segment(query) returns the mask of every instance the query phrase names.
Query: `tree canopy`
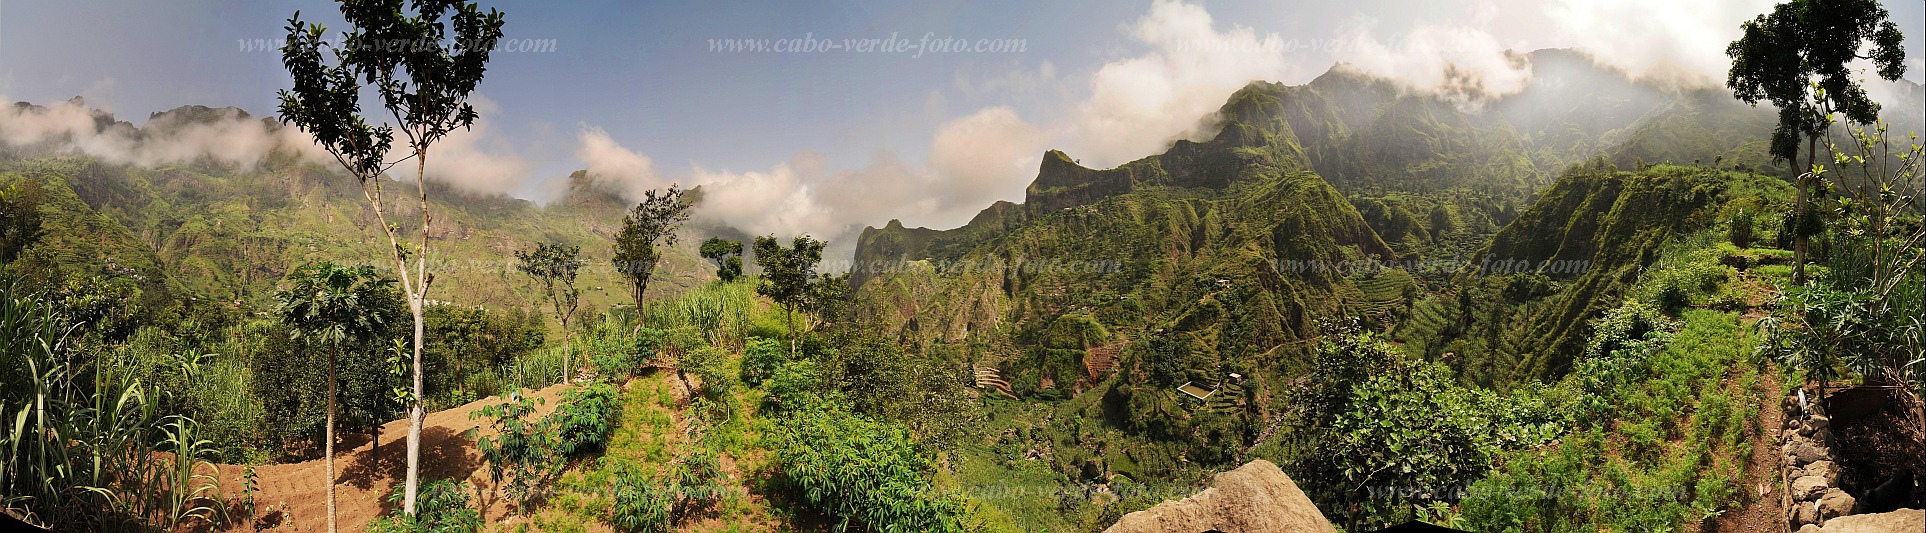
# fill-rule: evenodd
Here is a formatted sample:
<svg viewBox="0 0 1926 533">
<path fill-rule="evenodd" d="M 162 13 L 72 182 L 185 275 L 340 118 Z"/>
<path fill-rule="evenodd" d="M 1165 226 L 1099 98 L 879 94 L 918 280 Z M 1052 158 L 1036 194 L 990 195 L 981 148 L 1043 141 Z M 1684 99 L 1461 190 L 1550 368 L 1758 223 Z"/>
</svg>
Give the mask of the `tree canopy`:
<svg viewBox="0 0 1926 533">
<path fill-rule="evenodd" d="M 621 228 L 615 237 L 614 258 L 616 269 L 630 281 L 633 301 L 640 310 L 647 285 L 661 256 L 658 246 L 673 246 L 677 240 L 677 230 L 691 215 L 693 204 L 685 200 L 686 191 L 673 184 L 668 189 L 647 191 L 643 200 L 637 203 L 623 219 Z"/>
</svg>

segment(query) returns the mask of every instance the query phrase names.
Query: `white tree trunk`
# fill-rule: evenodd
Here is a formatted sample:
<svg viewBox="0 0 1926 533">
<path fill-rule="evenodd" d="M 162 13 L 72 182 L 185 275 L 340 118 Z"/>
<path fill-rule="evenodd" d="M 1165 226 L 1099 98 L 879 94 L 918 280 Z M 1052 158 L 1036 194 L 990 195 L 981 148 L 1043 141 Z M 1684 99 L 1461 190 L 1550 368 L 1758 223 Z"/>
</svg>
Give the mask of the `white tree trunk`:
<svg viewBox="0 0 1926 533">
<path fill-rule="evenodd" d="M 331 350 L 328 361 L 328 377 L 329 381 L 326 423 L 324 434 L 325 441 L 324 445 L 325 465 L 327 480 L 326 498 L 327 516 L 327 530 L 331 533 L 336 532 L 336 505 L 335 482 L 336 478 L 333 453 L 334 449 L 334 433 L 336 413 L 336 400 L 337 392 L 335 352 Z"/>
</svg>

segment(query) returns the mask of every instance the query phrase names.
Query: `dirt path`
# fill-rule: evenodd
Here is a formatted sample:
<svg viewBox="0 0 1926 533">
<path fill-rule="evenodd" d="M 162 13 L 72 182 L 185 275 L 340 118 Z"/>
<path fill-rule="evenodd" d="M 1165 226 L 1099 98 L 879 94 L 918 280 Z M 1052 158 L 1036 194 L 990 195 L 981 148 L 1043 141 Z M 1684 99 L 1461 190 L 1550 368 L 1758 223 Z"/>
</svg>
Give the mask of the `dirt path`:
<svg viewBox="0 0 1926 533">
<path fill-rule="evenodd" d="M 1779 432 L 1783 426 L 1782 391 L 1776 367 L 1769 365 L 1760 371 L 1759 390 L 1761 397 L 1756 432 L 1750 440 L 1752 451 L 1741 481 L 1742 507 L 1720 515 L 1708 532 L 1781 533 L 1787 529 L 1781 502 L 1782 484 L 1775 478 L 1780 462 Z"/>
<path fill-rule="evenodd" d="M 337 526 L 340 531 L 365 531 L 371 520 L 399 506 L 386 500 L 393 486 L 400 484 L 405 478 L 407 421 L 398 419 L 381 427 L 380 460 L 377 464 L 364 437 L 343 443 L 353 448 L 337 449 L 336 464 Z M 326 531 L 326 469 L 322 458 L 298 463 L 264 465 L 256 468 L 259 489 L 255 496 L 258 524 L 268 531 Z M 469 415 L 484 406 L 499 403 L 500 399 L 490 397 L 452 409 L 427 413 L 422 432 L 422 479 L 449 478 L 470 480 L 486 496 L 494 491 L 472 441 L 463 434 L 469 429 L 480 427 L 482 436 L 491 434 L 481 420 L 470 420 Z M 220 465 L 223 492 L 233 499 L 244 488 L 244 466 Z M 543 417 L 555 408 L 564 385 L 555 385 L 528 394 L 543 400 L 533 417 Z M 478 501 L 488 524 L 504 518 L 509 504 L 486 497 Z M 233 531 L 254 531 L 253 525 L 241 525 Z"/>
</svg>

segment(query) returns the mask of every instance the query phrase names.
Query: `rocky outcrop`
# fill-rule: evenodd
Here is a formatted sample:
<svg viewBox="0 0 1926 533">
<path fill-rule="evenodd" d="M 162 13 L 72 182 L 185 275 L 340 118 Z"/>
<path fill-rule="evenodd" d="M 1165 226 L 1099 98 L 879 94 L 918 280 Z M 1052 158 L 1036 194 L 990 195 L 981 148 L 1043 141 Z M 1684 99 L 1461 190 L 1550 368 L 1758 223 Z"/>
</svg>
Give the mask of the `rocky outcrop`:
<svg viewBox="0 0 1926 533">
<path fill-rule="evenodd" d="M 1295 483 L 1273 463 L 1259 459 L 1231 471 L 1219 473 L 1214 477 L 1210 488 L 1182 500 L 1164 502 L 1146 510 L 1130 513 L 1105 531 L 1109 533 L 1198 532 L 1216 530 L 1230 533 L 1284 531 L 1297 532 L 1336 532 L 1334 528 Z"/>
</svg>

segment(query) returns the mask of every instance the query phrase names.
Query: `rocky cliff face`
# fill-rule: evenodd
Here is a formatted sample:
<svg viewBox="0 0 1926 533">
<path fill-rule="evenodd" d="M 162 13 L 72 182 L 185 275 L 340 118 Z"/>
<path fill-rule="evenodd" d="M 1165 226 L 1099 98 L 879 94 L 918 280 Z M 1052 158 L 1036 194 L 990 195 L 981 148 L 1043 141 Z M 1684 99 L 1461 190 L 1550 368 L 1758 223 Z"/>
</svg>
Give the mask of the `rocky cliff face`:
<svg viewBox="0 0 1926 533">
<path fill-rule="evenodd" d="M 1125 515 L 1118 523 L 1106 529 L 1106 533 L 1144 533 L 1222 531 L 1229 533 L 1252 532 L 1333 532 L 1337 531 L 1294 482 L 1274 464 L 1264 460 L 1255 460 L 1237 469 L 1216 474 L 1210 488 L 1182 500 L 1163 502 L 1149 509 Z"/>
</svg>

